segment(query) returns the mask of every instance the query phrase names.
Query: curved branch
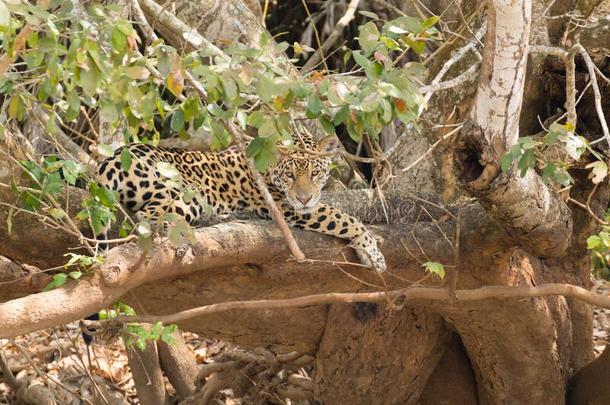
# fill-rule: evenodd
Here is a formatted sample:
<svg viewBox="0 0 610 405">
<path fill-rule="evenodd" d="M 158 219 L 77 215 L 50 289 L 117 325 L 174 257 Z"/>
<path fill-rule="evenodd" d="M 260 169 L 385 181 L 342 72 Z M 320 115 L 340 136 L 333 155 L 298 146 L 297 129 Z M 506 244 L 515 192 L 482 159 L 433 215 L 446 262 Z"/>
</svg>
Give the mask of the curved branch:
<svg viewBox="0 0 610 405">
<path fill-rule="evenodd" d="M 242 265 L 255 266 L 280 264 L 283 274 L 296 266 L 301 277 L 313 277 L 321 267 L 328 273 L 328 267 L 347 262 L 344 254 L 351 254 L 349 250 L 342 250 L 345 246 L 343 241 L 310 232 L 296 230 L 295 234 L 308 257 L 318 260 L 304 263 L 286 262 L 290 254 L 280 231 L 269 221 L 223 223 L 195 230 L 196 244 L 185 253 L 172 247 L 170 241 L 163 241 L 146 255 L 133 243 L 118 246 L 109 251 L 102 266 L 91 271 L 92 275 L 54 290 L 31 295 L 0 304 L 0 338 L 10 337 L 81 319 L 110 304 L 134 288 L 160 279 L 186 275 L 192 273 Z M 390 242 L 381 245 L 390 269 L 420 269 L 421 263 L 428 260 L 451 264 L 453 258 L 450 242 L 442 236 L 455 233 L 455 224 L 450 220 L 444 223 L 418 222 L 375 227 L 375 231 Z M 461 243 L 469 248 L 459 254 L 465 264 L 471 259 L 480 263 L 491 256 L 491 252 L 509 248 L 513 244 L 499 226 L 477 204 L 463 209 L 461 224 Z M 349 213 L 368 209 L 371 205 L 355 193 L 346 195 L 353 206 L 343 205 Z M 417 217 L 419 210 L 411 208 L 413 204 L 406 204 L 403 208 L 389 205 L 388 212 L 392 215 Z M 356 265 L 350 272 L 360 279 L 378 280 L 375 275 Z M 311 291 L 325 292 L 334 287 L 322 283 L 311 286 Z M 359 288 L 361 284 L 348 284 L 345 288 Z"/>
<path fill-rule="evenodd" d="M 442 301 L 449 305 L 457 305 L 461 302 L 503 298 L 515 298 L 557 296 L 571 297 L 602 308 L 610 309 L 610 297 L 590 291 L 584 288 L 570 284 L 550 283 L 537 286 L 487 286 L 475 289 L 455 290 L 455 298 L 447 288 L 408 287 L 409 288 L 384 292 L 360 293 L 333 293 L 319 294 L 287 299 L 225 302 L 198 307 L 169 315 L 157 316 L 153 315 L 139 316 L 119 316 L 109 321 L 125 323 L 131 322 L 150 323 L 161 322 L 167 324 L 175 323 L 196 317 L 235 310 L 263 310 L 343 303 L 368 302 L 386 302 L 388 297 L 401 304 L 416 302 L 421 305 L 426 304 L 420 301 Z"/>
</svg>

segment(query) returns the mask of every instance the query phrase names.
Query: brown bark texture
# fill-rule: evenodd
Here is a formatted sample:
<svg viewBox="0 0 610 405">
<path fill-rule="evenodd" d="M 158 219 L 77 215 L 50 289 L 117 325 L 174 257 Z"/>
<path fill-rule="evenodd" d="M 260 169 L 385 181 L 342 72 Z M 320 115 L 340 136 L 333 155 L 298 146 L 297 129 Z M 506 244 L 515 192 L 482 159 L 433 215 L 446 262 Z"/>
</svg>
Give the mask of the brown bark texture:
<svg viewBox="0 0 610 405">
<path fill-rule="evenodd" d="M 127 353 L 128 361 L 137 391 L 138 399 L 142 405 L 162 405 L 166 403 L 166 397 L 165 386 L 160 366 L 159 356 L 156 342 L 150 342 L 143 351 L 135 347 L 127 347 Z"/>
</svg>

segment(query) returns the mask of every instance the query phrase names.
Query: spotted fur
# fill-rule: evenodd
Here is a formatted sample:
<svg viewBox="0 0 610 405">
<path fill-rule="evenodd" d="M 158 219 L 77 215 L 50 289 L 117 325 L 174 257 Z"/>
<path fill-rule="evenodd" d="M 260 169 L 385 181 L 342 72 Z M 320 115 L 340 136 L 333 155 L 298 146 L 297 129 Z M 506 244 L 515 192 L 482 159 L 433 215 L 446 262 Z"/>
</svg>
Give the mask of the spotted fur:
<svg viewBox="0 0 610 405">
<path fill-rule="evenodd" d="M 121 203 L 140 218 L 157 219 L 168 213 L 178 214 L 191 224 L 197 222 L 211 206 L 215 214 L 228 214 L 241 210 L 249 210 L 269 220 L 269 211 L 247 165 L 246 157 L 234 147 L 215 154 L 138 144 L 124 146 L 131 152 L 132 163 L 128 171 L 122 168 L 120 156 L 123 148 L 116 151 L 114 155 L 101 163 L 98 169 L 98 181 L 104 186 L 117 192 Z M 333 151 L 339 145 L 335 137 L 326 137 L 319 141 L 312 138 L 299 139 L 296 150 L 278 156 L 278 163 L 265 173 L 265 179 L 272 196 L 282 209 L 286 220 L 293 227 L 322 233 L 349 240 L 363 263 L 379 271 L 385 271 L 385 261 L 374 237 L 359 220 L 331 206 L 319 203 L 322 187 L 328 179 L 331 161 L 327 156 L 314 156 L 299 149 L 321 152 Z M 161 162 L 170 163 L 180 173 L 169 181 L 158 168 Z M 186 190 L 196 190 L 198 198 L 187 198 Z"/>
</svg>

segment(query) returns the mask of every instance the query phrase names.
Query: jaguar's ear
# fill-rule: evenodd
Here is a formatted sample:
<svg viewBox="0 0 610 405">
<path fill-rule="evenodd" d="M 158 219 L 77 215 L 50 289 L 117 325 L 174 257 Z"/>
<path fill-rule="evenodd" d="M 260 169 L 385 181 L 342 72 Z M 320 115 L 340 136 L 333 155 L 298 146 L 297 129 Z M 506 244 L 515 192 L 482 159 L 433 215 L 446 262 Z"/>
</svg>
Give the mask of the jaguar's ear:
<svg viewBox="0 0 610 405">
<path fill-rule="evenodd" d="M 337 137 L 333 135 L 330 135 L 323 138 L 318 142 L 319 144 L 319 149 L 321 152 L 325 152 L 327 153 L 336 151 L 339 147 L 340 146 L 340 142 Z"/>
</svg>

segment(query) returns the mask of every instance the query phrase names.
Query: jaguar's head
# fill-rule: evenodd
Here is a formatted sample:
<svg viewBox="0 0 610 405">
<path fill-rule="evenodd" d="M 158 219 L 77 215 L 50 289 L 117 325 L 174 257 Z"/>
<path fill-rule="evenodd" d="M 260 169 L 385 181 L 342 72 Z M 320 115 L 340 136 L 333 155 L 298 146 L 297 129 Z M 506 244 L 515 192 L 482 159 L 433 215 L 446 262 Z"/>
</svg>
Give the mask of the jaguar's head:
<svg viewBox="0 0 610 405">
<path fill-rule="evenodd" d="M 339 146 L 339 140 L 334 136 L 328 136 L 319 140 L 311 138 L 301 139 L 296 142 L 297 150 L 292 150 L 279 156 L 278 163 L 271 169 L 270 180 L 285 196 L 288 203 L 296 210 L 306 214 L 318 205 L 321 195 L 321 191 L 329 176 L 331 161 L 330 156 L 318 156 L 301 150 L 327 153 L 335 151 Z"/>
</svg>

